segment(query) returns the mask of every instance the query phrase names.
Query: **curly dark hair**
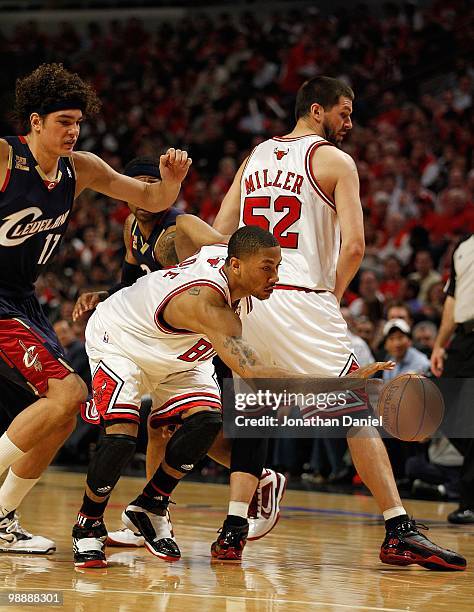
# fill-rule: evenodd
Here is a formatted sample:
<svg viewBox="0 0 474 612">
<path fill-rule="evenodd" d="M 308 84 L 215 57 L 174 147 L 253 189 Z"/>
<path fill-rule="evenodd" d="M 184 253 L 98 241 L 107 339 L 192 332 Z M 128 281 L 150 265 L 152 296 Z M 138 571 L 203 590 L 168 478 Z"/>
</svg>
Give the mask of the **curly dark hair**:
<svg viewBox="0 0 474 612">
<path fill-rule="evenodd" d="M 44 110 L 69 101 L 76 107 L 81 109 L 85 115 L 92 116 L 99 111 L 101 103 L 92 87 L 81 79 L 78 74 L 70 72 L 59 63 L 44 64 L 41 65 L 30 74 L 16 81 L 16 92 L 15 114 L 24 129 L 30 129 L 30 114 L 37 111 L 40 115 L 48 114 Z"/>
</svg>

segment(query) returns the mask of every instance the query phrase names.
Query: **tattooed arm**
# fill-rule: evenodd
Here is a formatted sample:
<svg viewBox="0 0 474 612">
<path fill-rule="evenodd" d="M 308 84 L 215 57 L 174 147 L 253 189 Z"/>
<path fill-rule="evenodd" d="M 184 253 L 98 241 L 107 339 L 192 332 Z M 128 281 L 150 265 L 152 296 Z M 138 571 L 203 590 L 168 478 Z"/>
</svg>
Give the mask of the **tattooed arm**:
<svg viewBox="0 0 474 612">
<path fill-rule="evenodd" d="M 234 371 L 243 378 L 290 377 L 290 373 L 282 369 L 265 366 L 253 347 L 243 340 L 241 321 L 234 311 L 230 308 L 221 295 L 207 286 L 195 286 L 171 299 L 163 313 L 166 322 L 172 326 L 181 329 L 186 329 L 203 335 L 210 341 L 220 358 Z"/>
<path fill-rule="evenodd" d="M 174 266 L 180 261 L 177 254 L 175 242 L 176 238 L 176 226 L 174 225 L 166 229 L 159 238 L 155 246 L 155 259 L 164 267 Z"/>
</svg>

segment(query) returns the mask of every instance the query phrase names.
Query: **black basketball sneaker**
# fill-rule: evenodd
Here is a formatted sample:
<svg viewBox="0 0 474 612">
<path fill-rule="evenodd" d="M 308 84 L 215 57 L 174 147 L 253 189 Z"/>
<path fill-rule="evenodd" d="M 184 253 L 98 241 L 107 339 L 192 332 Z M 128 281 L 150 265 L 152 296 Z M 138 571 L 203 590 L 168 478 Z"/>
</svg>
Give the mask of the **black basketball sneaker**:
<svg viewBox="0 0 474 612">
<path fill-rule="evenodd" d="M 91 519 L 84 519 L 84 525 L 76 523 L 73 528 L 72 534 L 73 540 L 74 564 L 76 567 L 91 568 L 102 568 L 107 567 L 107 563 L 105 553 L 105 545 L 107 537 L 107 531 L 104 522 L 100 519 L 95 520 Z"/>
<path fill-rule="evenodd" d="M 129 504 L 122 514 L 122 521 L 124 525 L 135 533 L 139 533 L 143 536 L 145 547 L 154 555 L 167 561 L 175 561 L 180 559 L 181 555 L 180 550 L 174 538 L 168 511 L 169 500 L 147 497 L 143 495 L 139 495 L 134 501 Z"/>
<path fill-rule="evenodd" d="M 230 525 L 225 521 L 217 539 L 211 546 L 211 554 L 214 559 L 223 560 L 241 560 L 243 550 L 246 544 L 249 528 L 248 524 L 241 526 Z"/>
<path fill-rule="evenodd" d="M 435 570 L 466 570 L 466 559 L 457 553 L 436 545 L 418 531 L 418 527 L 428 529 L 425 525 L 418 524 L 413 519 L 404 521 L 391 530 L 387 531 L 385 539 L 381 547 L 380 559 L 383 563 L 402 566 L 413 564 L 418 564 L 428 569 Z"/>
</svg>

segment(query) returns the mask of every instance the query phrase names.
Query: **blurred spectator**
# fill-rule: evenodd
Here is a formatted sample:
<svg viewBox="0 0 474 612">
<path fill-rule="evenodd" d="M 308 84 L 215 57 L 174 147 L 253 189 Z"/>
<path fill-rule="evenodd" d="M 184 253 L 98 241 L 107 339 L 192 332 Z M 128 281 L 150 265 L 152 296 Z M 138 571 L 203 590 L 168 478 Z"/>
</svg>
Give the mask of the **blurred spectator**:
<svg viewBox="0 0 474 612">
<path fill-rule="evenodd" d="M 414 326 L 412 333 L 414 347 L 429 357 L 431 356 L 438 329 L 434 323 L 430 321 L 421 321 Z"/>
<path fill-rule="evenodd" d="M 386 319 L 389 321 L 393 319 L 403 319 L 411 328 L 413 321 L 412 312 L 408 304 L 402 301 L 395 300 L 387 304 Z"/>
<path fill-rule="evenodd" d="M 383 378 L 386 382 L 404 373 L 410 373 L 427 374 L 430 370 L 430 361 L 425 354 L 412 346 L 411 333 L 411 329 L 408 323 L 402 319 L 391 319 L 385 325 L 383 329 L 384 342 L 387 355 L 387 359 L 395 361 L 396 365 L 393 370 L 387 370 L 383 372 Z"/>
<path fill-rule="evenodd" d="M 371 350 L 373 350 L 375 345 L 375 340 L 376 328 L 373 322 L 366 316 L 362 317 L 355 318 L 355 330 L 357 335 L 364 340 Z"/>
<path fill-rule="evenodd" d="M 442 281 L 435 281 L 428 287 L 427 296 L 424 304 L 420 310 L 420 314 L 423 318 L 431 321 L 438 325 L 440 324 L 442 316 L 443 307 L 445 300 L 445 294 L 443 290 L 444 284 Z"/>
<path fill-rule="evenodd" d="M 379 287 L 380 291 L 384 296 L 385 300 L 390 300 L 399 297 L 400 293 L 402 276 L 401 277 L 402 268 L 401 264 L 397 256 L 393 255 L 389 255 L 383 262 L 383 275 Z"/>
<path fill-rule="evenodd" d="M 379 290 L 379 282 L 375 273 L 369 270 L 365 270 L 360 273 L 360 277 L 358 291 L 360 297 L 356 299 L 350 304 L 349 309 L 354 318 L 362 315 L 369 316 L 367 312 L 363 312 L 365 306 L 374 302 L 377 302 L 381 304 L 384 302 L 384 296 Z"/>
<path fill-rule="evenodd" d="M 434 269 L 432 255 L 428 250 L 417 251 L 415 258 L 414 265 L 416 271 L 409 275 L 409 279 L 414 280 L 419 283 L 420 289 L 419 288 L 418 300 L 423 304 L 427 303 L 428 291 L 433 284 L 439 282 L 441 279 L 441 275 Z"/>
</svg>

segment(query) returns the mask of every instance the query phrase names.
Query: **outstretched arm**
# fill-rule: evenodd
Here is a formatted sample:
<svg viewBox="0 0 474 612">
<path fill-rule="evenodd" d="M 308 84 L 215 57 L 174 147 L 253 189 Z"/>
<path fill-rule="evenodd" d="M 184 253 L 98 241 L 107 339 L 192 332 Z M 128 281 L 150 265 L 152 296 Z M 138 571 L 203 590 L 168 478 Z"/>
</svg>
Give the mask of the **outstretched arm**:
<svg viewBox="0 0 474 612">
<path fill-rule="evenodd" d="M 134 203 L 146 210 L 157 212 L 168 208 L 176 201 L 182 183 L 192 162 L 185 151 L 169 149 L 166 154 L 160 156 L 160 169 L 162 180 L 154 183 L 146 183 L 119 173 L 96 155 L 86 152 L 77 152 L 73 154 L 77 175 L 76 198 L 86 187 L 110 197 Z"/>
<path fill-rule="evenodd" d="M 176 222 L 176 229 L 175 246 L 179 261 L 181 261 L 191 256 L 203 246 L 219 243 L 228 243 L 229 236 L 222 234 L 201 219 L 193 215 L 185 214 L 177 217 Z"/>
</svg>

